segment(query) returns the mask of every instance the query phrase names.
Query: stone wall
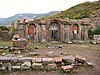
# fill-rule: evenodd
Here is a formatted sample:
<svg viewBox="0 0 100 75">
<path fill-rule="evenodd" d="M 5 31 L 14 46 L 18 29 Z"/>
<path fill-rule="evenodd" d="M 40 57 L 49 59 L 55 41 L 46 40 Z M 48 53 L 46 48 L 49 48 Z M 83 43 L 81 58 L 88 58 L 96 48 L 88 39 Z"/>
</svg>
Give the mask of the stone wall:
<svg viewBox="0 0 100 75">
<path fill-rule="evenodd" d="M 0 40 L 3 41 L 7 41 L 11 40 L 11 37 L 8 31 L 0 31 Z"/>
<path fill-rule="evenodd" d="M 73 40 L 84 40 L 88 39 L 88 24 L 81 24 L 81 21 L 77 21 L 71 22 L 73 21 L 69 22 L 69 24 L 66 23 L 65 25 L 63 22 L 63 20 L 53 19 L 52 20 L 42 21 L 43 20 L 35 21 L 37 20 L 33 21 L 21 22 L 17 23 L 18 25 L 18 35 L 19 33 L 20 37 L 23 37 L 29 39 L 30 37 L 30 35 L 33 39 L 34 40 L 30 40 L 35 43 L 36 42 L 50 42 L 51 40 L 51 34 L 52 34 L 54 33 L 50 33 L 50 27 L 52 23 L 54 23 L 58 24 L 57 38 L 59 42 L 60 41 L 63 42 Z M 36 33 L 31 35 L 29 34 L 28 33 L 28 27 L 30 24 L 34 24 L 35 25 L 35 29 L 36 31 L 35 30 Z M 78 32 L 75 36 L 73 33 L 72 28 L 74 24 L 77 24 L 78 26 Z"/>
</svg>

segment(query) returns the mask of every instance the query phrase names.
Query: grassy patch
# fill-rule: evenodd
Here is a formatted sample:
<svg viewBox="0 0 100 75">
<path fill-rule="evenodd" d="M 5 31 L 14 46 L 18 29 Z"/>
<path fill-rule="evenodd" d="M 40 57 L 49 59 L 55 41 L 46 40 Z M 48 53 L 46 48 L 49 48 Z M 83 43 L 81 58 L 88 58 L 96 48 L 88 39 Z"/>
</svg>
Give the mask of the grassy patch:
<svg viewBox="0 0 100 75">
<path fill-rule="evenodd" d="M 11 41 L 0 41 L 0 46 L 12 46 L 13 44 L 13 42 Z"/>
</svg>

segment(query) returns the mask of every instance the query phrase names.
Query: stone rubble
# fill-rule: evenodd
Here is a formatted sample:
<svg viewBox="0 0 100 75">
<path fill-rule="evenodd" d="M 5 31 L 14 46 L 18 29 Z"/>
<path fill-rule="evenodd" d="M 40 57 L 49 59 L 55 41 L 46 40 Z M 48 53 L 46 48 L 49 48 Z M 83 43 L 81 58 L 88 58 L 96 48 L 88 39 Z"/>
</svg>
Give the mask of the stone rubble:
<svg viewBox="0 0 100 75">
<path fill-rule="evenodd" d="M 5 70 L 6 70 L 6 69 L 10 71 L 13 70 L 25 70 L 29 69 L 29 70 L 31 69 L 36 70 L 34 69 L 39 70 L 45 70 L 49 71 L 53 70 L 53 71 L 58 69 L 61 68 L 63 72 L 70 72 L 74 70 L 77 66 L 86 65 L 90 66 L 94 66 L 94 64 L 91 64 L 93 63 L 87 61 L 84 57 L 78 55 L 74 57 L 72 56 L 67 56 L 67 55 L 62 57 L 48 58 L 40 58 L 26 57 L 17 57 L 13 56 L 15 57 L 0 56 L 0 62 L 3 64 L 0 64 L 0 69 Z"/>
</svg>

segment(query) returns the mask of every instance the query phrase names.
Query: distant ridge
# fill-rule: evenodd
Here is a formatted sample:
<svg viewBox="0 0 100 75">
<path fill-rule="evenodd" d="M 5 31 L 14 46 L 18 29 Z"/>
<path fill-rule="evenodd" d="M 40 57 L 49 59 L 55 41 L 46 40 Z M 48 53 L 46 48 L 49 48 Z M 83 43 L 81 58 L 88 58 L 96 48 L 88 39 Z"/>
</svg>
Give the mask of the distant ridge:
<svg viewBox="0 0 100 75">
<path fill-rule="evenodd" d="M 51 12 L 43 14 L 39 14 L 29 13 L 25 13 L 17 14 L 13 16 L 6 18 L 0 18 L 0 25 L 7 25 L 11 24 L 11 23 L 16 21 L 17 19 L 21 19 L 26 17 L 30 18 L 39 19 L 41 18 L 50 16 L 55 14 L 61 11 L 51 11 Z"/>
</svg>

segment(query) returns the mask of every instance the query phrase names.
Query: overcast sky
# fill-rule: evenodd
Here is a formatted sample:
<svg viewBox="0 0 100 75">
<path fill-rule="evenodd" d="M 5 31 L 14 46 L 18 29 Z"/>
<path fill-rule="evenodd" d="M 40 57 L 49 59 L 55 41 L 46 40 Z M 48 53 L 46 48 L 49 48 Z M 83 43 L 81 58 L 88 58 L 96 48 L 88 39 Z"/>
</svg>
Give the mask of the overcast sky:
<svg viewBox="0 0 100 75">
<path fill-rule="evenodd" d="M 41 13 L 46 13 L 52 11 L 62 11 L 67 9 L 77 4 L 87 1 L 98 1 L 96 0 L 0 0 L 0 17 L 9 17 L 16 14 L 23 13 L 38 13 L 36 14 Z"/>
</svg>

